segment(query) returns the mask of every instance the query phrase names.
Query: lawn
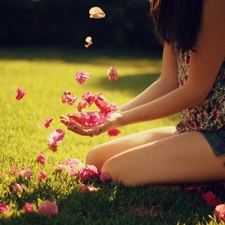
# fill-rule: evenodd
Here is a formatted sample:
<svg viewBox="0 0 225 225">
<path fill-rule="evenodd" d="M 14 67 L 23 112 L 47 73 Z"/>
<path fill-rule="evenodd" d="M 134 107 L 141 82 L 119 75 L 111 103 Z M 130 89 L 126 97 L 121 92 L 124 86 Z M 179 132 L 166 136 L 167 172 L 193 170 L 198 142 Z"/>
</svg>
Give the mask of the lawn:
<svg viewBox="0 0 225 225">
<path fill-rule="evenodd" d="M 221 201 L 225 201 L 224 188 L 218 187 L 202 188 L 199 193 L 189 194 L 185 188 L 177 189 L 163 186 L 128 187 L 108 181 L 103 183 L 94 178 L 87 183 L 96 186 L 97 191 L 80 193 L 81 181 L 75 176 L 70 176 L 66 171 L 58 172 L 56 170 L 58 164 L 70 158 L 76 158 L 84 163 L 87 152 L 94 146 L 116 137 L 110 137 L 105 133 L 94 138 L 78 136 L 68 131 L 59 121 L 59 116 L 76 111 L 76 107 L 61 102 L 61 97 L 64 91 L 70 91 L 80 98 L 85 92 L 90 91 L 95 94 L 100 92 L 106 97 L 107 101 L 121 105 L 135 96 L 156 80 L 160 73 L 161 61 L 159 56 L 139 52 L 135 53 L 110 51 L 106 52 L 89 49 L 82 50 L 54 48 L 18 48 L 6 49 L 2 48 L 0 52 L 0 77 L 1 91 L 0 100 L 1 104 L 0 115 L 0 202 L 8 205 L 10 209 L 7 213 L 0 213 L 0 225 L 56 224 L 60 225 L 83 224 L 95 225 L 100 224 L 183 224 L 218 224 L 213 218 L 213 208 L 201 199 L 201 195 L 211 190 Z M 121 136 L 145 129 L 167 125 L 175 125 L 179 119 L 179 115 L 169 117 L 152 122 L 128 126 L 121 128 Z M 48 136 L 54 129 L 62 129 L 66 133 L 63 142 L 59 144 L 56 152 L 51 151 L 48 147 Z M 52 218 L 38 214 L 38 207 L 47 199 L 57 204 L 59 213 Z M 79 85 L 75 79 L 75 75 L 78 70 L 91 72 L 92 78 L 85 81 L 85 85 Z M 32 174 L 29 179 L 11 173 L 12 166 L 17 166 L 19 170 L 32 169 Z M 110 66 L 114 66 L 119 74 L 119 79 L 115 81 L 108 81 L 107 70 Z M 15 99 L 17 88 L 23 88 L 27 94 L 19 101 Z M 47 161 L 44 165 L 35 161 L 41 151 L 46 156 Z M 24 210 L 25 203 L 31 203 L 34 212 L 29 213 Z M 54 118 L 49 128 L 44 127 L 44 121 L 50 117 Z M 41 182 L 38 178 L 38 172 L 44 172 L 48 178 Z M 12 185 L 16 182 L 22 186 L 20 191 L 12 191 Z"/>
</svg>

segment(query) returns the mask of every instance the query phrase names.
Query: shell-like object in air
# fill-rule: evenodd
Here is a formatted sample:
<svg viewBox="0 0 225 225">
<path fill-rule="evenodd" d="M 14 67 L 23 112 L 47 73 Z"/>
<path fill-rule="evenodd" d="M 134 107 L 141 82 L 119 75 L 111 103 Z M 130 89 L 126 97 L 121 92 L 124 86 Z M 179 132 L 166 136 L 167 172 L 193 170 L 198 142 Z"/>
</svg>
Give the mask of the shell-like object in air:
<svg viewBox="0 0 225 225">
<path fill-rule="evenodd" d="M 89 46 L 93 44 L 92 39 L 89 35 L 85 40 L 87 43 L 86 45 L 85 43 L 85 47 L 88 48 Z"/>
<path fill-rule="evenodd" d="M 89 10 L 90 18 L 99 19 L 106 17 L 105 16 L 105 14 L 103 10 L 99 7 L 93 7 Z"/>
</svg>

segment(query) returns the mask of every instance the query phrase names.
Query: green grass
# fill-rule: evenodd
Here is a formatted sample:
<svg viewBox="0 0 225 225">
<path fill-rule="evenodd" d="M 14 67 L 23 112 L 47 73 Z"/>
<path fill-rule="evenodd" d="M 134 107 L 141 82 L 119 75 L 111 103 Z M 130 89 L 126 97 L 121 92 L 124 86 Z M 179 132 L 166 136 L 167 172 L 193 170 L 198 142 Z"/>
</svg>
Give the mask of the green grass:
<svg viewBox="0 0 225 225">
<path fill-rule="evenodd" d="M 184 189 L 178 190 L 157 186 L 135 187 L 125 187 L 121 184 L 114 184 L 109 182 L 104 184 L 94 183 L 99 188 L 99 192 L 82 194 L 79 193 L 80 182 L 73 177 L 69 176 L 65 173 L 59 174 L 55 172 L 57 164 L 69 158 L 77 158 L 84 162 L 87 153 L 92 147 L 110 139 L 106 134 L 92 138 L 79 136 L 65 130 L 64 126 L 59 121 L 59 115 L 70 113 L 76 110 L 75 106 L 66 105 L 61 103 L 62 93 L 67 90 L 80 97 L 84 92 L 89 91 L 95 93 L 102 92 L 107 99 L 120 105 L 131 99 L 143 90 L 159 76 L 161 64 L 160 57 L 149 54 L 95 51 L 91 49 L 77 50 L 71 49 L 20 48 L 16 49 L 0 49 L 0 82 L 1 88 L 0 101 L 1 105 L 0 112 L 0 173 L 0 201 L 10 205 L 10 211 L 6 214 L 0 213 L 0 225 L 55 224 L 59 225 L 84 224 L 158 224 L 218 224 L 207 216 L 213 214 L 213 209 L 201 200 L 201 194 L 189 196 Z M 24 213 L 23 207 L 26 202 L 32 203 L 36 207 L 46 199 L 53 201 L 59 206 L 59 213 L 54 218 L 50 219 L 39 215 L 35 212 L 31 214 Z M 122 132 L 120 136 L 139 131 L 145 129 L 167 125 L 175 125 L 180 116 L 176 115 L 167 118 L 148 123 L 128 126 L 121 128 Z M 18 179 L 10 174 L 12 165 L 16 165 L 21 169 L 32 168 L 33 174 L 30 180 L 21 182 L 24 188 L 22 192 L 11 194 L 10 185 Z M 50 132 L 56 128 L 60 128 L 66 131 L 66 136 L 55 153 L 49 150 L 47 139 Z M 86 81 L 84 85 L 78 85 L 75 79 L 75 73 L 79 70 L 84 70 L 92 73 L 92 78 Z M 120 76 L 117 81 L 109 81 L 106 72 L 109 66 L 115 66 Z M 48 162 L 44 165 L 36 164 L 36 158 L 41 151 L 46 155 Z M 23 88 L 27 94 L 20 102 L 15 99 L 17 87 Z M 48 178 L 45 183 L 40 183 L 37 178 L 37 174 L 41 171 L 47 172 Z M 43 122 L 50 117 L 55 117 L 49 129 L 43 127 Z M 214 193 L 225 200 L 223 192 L 214 187 Z"/>
</svg>

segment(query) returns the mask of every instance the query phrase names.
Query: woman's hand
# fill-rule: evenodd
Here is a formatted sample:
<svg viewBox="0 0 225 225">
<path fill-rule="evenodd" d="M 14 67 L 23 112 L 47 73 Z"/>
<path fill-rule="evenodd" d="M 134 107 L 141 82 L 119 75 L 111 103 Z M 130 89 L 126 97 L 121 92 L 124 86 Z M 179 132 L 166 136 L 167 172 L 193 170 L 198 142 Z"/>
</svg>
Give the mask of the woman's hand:
<svg viewBox="0 0 225 225">
<path fill-rule="evenodd" d="M 100 117 L 99 121 L 95 121 L 91 123 L 85 122 L 85 118 L 83 117 L 82 113 L 77 112 L 72 114 L 69 114 L 68 117 L 64 116 L 60 116 L 60 122 L 62 122 L 67 128 L 69 130 L 77 134 L 84 136 L 89 136 L 91 137 L 96 136 L 113 128 L 115 128 L 119 126 L 118 118 L 122 116 L 121 115 L 120 112 L 115 111 L 117 112 L 113 112 L 106 118 L 104 118 Z M 93 112 L 87 112 L 89 113 L 85 113 L 85 115 L 88 115 L 86 119 L 93 115 Z"/>
</svg>

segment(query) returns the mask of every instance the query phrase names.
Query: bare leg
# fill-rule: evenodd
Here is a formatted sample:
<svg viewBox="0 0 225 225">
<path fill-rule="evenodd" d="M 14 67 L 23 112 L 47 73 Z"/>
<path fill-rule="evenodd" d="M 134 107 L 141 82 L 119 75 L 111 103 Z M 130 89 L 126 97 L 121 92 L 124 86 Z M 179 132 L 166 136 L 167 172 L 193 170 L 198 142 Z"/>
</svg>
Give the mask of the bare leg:
<svg viewBox="0 0 225 225">
<path fill-rule="evenodd" d="M 86 164 L 95 165 L 98 169 L 100 172 L 102 166 L 107 160 L 116 155 L 123 152 L 138 146 L 168 137 L 175 134 L 176 132 L 176 128 L 171 126 L 169 127 L 156 128 L 154 129 L 148 130 L 133 134 L 112 140 L 96 147 L 88 153 L 87 157 L 86 158 Z"/>
<path fill-rule="evenodd" d="M 225 156 L 218 157 L 214 153 L 206 140 L 202 134 L 198 132 L 187 132 L 187 133 L 171 135 L 162 139 L 138 146 L 134 147 L 129 150 L 123 151 L 109 158 L 102 167 L 102 172 L 106 171 L 110 173 L 113 180 L 122 181 L 125 185 L 129 185 L 160 184 L 192 183 L 216 182 L 221 181 L 225 181 L 225 168 L 224 166 Z"/>
</svg>

